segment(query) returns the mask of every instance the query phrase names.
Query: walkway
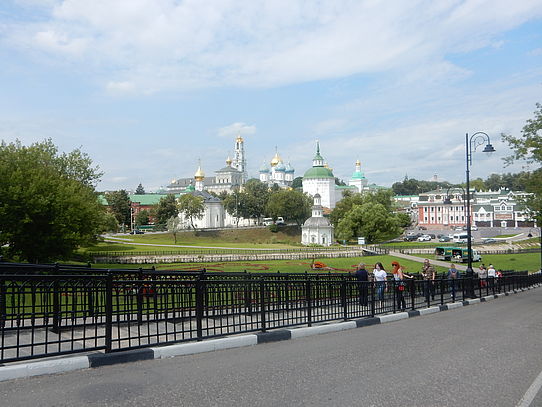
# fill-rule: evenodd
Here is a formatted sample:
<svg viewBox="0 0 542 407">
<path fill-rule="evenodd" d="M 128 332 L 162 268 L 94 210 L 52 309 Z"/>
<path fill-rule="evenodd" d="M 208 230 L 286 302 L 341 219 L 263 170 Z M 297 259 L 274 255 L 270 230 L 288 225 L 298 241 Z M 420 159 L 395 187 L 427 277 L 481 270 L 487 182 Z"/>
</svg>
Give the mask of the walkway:
<svg viewBox="0 0 542 407">
<path fill-rule="evenodd" d="M 424 262 L 424 258 L 406 254 L 394 251 L 390 251 L 389 254 L 391 256 L 402 258 L 413 261 L 417 262 L 422 263 Z M 430 259 L 431 264 L 447 268 L 449 267 L 451 263 L 449 262 L 442 261 L 438 260 Z M 467 267 L 467 266 L 460 264 L 454 263 L 456 264 L 456 268 L 461 271 L 466 271 Z"/>
</svg>

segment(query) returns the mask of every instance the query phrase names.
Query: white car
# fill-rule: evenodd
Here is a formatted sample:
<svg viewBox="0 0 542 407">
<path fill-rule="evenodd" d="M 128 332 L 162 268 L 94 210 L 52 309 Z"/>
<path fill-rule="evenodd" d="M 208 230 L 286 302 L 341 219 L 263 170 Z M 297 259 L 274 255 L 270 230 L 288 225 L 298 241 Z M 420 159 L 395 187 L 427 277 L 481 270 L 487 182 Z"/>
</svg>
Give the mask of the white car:
<svg viewBox="0 0 542 407">
<path fill-rule="evenodd" d="M 431 241 L 431 236 L 430 236 L 426 234 L 425 234 L 421 236 L 416 239 L 420 242 L 427 241 Z"/>
</svg>

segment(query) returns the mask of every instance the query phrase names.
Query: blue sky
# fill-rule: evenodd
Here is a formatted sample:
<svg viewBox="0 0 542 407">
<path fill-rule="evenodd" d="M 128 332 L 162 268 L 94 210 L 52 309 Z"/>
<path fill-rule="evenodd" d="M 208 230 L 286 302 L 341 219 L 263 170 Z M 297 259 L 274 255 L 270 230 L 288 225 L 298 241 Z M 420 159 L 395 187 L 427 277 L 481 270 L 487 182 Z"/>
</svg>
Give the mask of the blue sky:
<svg viewBox="0 0 542 407">
<path fill-rule="evenodd" d="M 428 180 L 434 175 L 456 183 L 465 180 L 465 133 L 488 132 L 497 151 L 490 158 L 476 152 L 471 176 L 485 178 L 488 174 L 522 170 L 521 163 L 505 168 L 501 159 L 510 152 L 500 141 L 501 132 L 519 134 L 526 120 L 532 117 L 536 102 L 542 102 L 542 3 L 538 0 L 505 1 L 493 0 L 387 1 L 336 0 L 332 2 L 279 0 L 265 2 L 229 0 L 5 0 L 0 3 L 0 138 L 8 143 L 18 139 L 27 144 L 50 137 L 64 152 L 81 147 L 105 173 L 98 190 L 133 189 L 141 182 L 148 192 L 166 185 L 172 178 L 193 176 L 200 159 L 207 176 L 223 166 L 238 131 L 245 137 L 249 175 L 257 177 L 261 164 L 271 159 L 276 148 L 285 161 L 290 161 L 299 177 L 310 167 L 317 138 L 324 157 L 338 178 L 348 179 L 358 158 L 369 181 L 388 186 L 406 176 Z"/>
</svg>

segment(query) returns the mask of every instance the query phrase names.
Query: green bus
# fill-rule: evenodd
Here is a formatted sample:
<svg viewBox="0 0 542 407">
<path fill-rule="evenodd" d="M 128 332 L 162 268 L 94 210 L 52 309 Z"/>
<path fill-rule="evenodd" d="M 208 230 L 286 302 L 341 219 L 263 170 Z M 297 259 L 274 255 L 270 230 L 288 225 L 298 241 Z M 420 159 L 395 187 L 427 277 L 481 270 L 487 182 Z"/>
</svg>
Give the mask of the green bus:
<svg viewBox="0 0 542 407">
<path fill-rule="evenodd" d="M 440 260 L 458 262 L 468 262 L 468 248 L 454 247 L 445 246 L 443 247 L 435 247 L 435 259 Z M 482 259 L 481 255 L 474 249 L 472 249 L 472 261 L 475 262 L 481 261 Z"/>
</svg>

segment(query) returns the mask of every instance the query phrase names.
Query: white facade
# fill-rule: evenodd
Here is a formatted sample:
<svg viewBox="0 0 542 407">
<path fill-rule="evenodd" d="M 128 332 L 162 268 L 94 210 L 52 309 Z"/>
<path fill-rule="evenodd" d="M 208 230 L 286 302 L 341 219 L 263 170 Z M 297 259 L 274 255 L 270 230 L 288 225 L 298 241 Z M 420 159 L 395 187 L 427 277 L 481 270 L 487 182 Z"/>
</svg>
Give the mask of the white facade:
<svg viewBox="0 0 542 407">
<path fill-rule="evenodd" d="M 311 218 L 307 219 L 302 227 L 302 244 L 306 245 L 315 244 L 325 246 L 330 246 L 334 241 L 334 230 L 328 219 L 323 217 L 323 208 L 320 194 L 314 194 L 314 204 L 312 210 L 312 214 Z"/>
<path fill-rule="evenodd" d="M 328 208 L 333 209 L 336 203 L 336 193 L 335 178 L 331 170 L 324 165 L 324 160 L 320 154 L 319 144 L 317 141 L 317 149 L 315 157 L 313 159 L 313 166 L 305 172 L 302 183 L 303 191 L 313 197 L 314 197 L 318 194 L 321 198 L 321 205 Z M 342 196 L 338 196 L 339 200 L 343 197 Z"/>
</svg>

